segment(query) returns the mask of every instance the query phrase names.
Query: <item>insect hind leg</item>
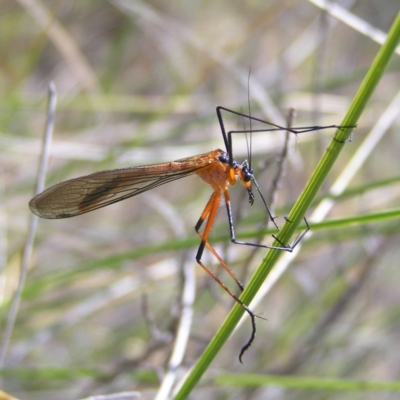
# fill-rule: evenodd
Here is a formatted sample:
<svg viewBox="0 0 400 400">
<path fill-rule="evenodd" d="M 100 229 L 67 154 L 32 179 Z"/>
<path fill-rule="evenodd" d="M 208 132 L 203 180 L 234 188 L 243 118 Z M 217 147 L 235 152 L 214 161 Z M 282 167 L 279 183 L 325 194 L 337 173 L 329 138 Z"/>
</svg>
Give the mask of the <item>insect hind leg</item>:
<svg viewBox="0 0 400 400">
<path fill-rule="evenodd" d="M 242 364 L 242 356 L 254 341 L 256 333 L 256 324 L 255 319 L 257 315 L 215 275 L 215 273 L 211 270 L 202 262 L 201 258 L 205 248 L 207 247 L 238 285 L 243 292 L 244 287 L 242 283 L 239 281 L 231 270 L 214 249 L 207 241 L 208 237 L 215 220 L 221 198 L 221 192 L 216 190 L 211 197 L 202 213 L 200 218 L 195 227 L 197 233 L 201 239 L 201 242 L 196 255 L 196 261 L 219 286 L 225 290 L 248 314 L 251 320 L 252 329 L 250 337 L 246 344 L 242 348 L 239 354 L 239 360 Z M 206 219 L 207 220 L 205 228 L 203 233 L 198 231 Z"/>
<path fill-rule="evenodd" d="M 222 258 L 216 251 L 208 242 L 208 237 L 215 220 L 218 210 L 221 196 L 219 191 L 214 191 L 211 197 L 202 213 L 200 218 L 195 227 L 196 232 L 201 240 L 196 256 L 196 260 L 203 268 L 205 267 L 201 260 L 205 247 L 210 251 L 222 266 L 228 273 L 236 283 L 239 287 L 242 292 L 244 290 L 244 286 L 225 262 Z M 205 220 L 207 220 L 206 226 L 203 233 L 199 231 L 201 227 Z M 213 279 L 215 280 L 215 274 L 206 267 L 208 271 L 207 272 L 212 274 Z M 231 291 L 227 292 L 233 297 Z"/>
<path fill-rule="evenodd" d="M 306 227 L 306 229 L 298 235 L 294 242 L 290 245 L 285 245 L 285 244 L 281 242 L 281 240 L 274 235 L 271 236 L 287 250 L 285 251 L 291 252 L 293 251 L 299 242 L 300 242 L 310 229 L 308 222 L 305 217 L 303 217 Z M 285 216 L 285 220 L 290 223 L 293 222 L 286 217 Z"/>
<path fill-rule="evenodd" d="M 286 245 L 279 240 L 275 235 L 271 236 L 282 246 L 273 246 L 256 243 L 241 241 L 237 240 L 235 235 L 233 219 L 232 211 L 229 193 L 228 189 L 224 189 L 224 195 L 228 217 L 229 226 L 230 230 L 231 242 L 237 244 L 255 247 L 260 248 L 264 248 L 274 250 L 292 252 L 296 246 L 310 229 L 309 225 L 304 217 L 305 224 L 306 222 L 306 227 L 305 231 L 300 234 L 292 245 Z M 286 219 L 289 223 L 290 221 Z"/>
</svg>

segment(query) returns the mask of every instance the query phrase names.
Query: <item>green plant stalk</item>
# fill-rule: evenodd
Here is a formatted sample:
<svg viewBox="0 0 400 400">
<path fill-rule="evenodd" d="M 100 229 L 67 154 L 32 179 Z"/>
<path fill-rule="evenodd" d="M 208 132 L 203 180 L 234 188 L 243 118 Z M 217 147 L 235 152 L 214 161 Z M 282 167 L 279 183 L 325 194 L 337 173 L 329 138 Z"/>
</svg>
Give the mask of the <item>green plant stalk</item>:
<svg viewBox="0 0 400 400">
<path fill-rule="evenodd" d="M 393 382 L 375 381 L 367 381 L 344 379 L 335 379 L 300 376 L 302 377 L 269 375 L 249 374 L 226 374 L 216 376 L 215 382 L 221 385 L 237 386 L 244 387 L 264 387 L 273 384 L 287 388 L 309 390 L 351 391 L 400 391 L 400 381 Z"/>
<path fill-rule="evenodd" d="M 288 217 L 290 222 L 286 222 L 278 236 L 279 241 L 287 244 L 314 199 L 346 142 L 350 137 L 351 129 L 343 129 L 337 131 L 333 140 L 329 145 L 300 196 L 295 204 Z M 356 124 L 358 120 L 382 76 L 399 42 L 400 36 L 400 12 L 396 18 L 388 35 L 386 42 L 380 49 L 357 93 L 348 112 L 341 125 L 346 126 L 351 126 Z M 243 308 L 236 304 L 202 355 L 175 397 L 176 400 L 186 399 L 239 322 L 244 312 Z M 270 249 L 241 296 L 241 300 L 246 304 L 250 304 L 252 300 L 268 275 L 281 253 Z M 274 246 L 279 246 L 279 242 L 275 242 Z"/>
</svg>

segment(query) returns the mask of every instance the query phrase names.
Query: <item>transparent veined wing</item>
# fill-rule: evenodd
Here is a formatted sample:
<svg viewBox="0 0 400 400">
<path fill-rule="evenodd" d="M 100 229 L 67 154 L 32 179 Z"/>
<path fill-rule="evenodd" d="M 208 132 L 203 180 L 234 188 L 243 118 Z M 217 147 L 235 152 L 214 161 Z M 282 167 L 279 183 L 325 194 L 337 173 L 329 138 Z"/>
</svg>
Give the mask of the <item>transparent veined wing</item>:
<svg viewBox="0 0 400 400">
<path fill-rule="evenodd" d="M 223 152 L 219 149 L 211 152 L 170 162 L 150 165 L 97 172 L 89 175 L 61 182 L 49 188 L 32 199 L 29 204 L 31 211 L 42 218 L 51 219 L 58 219 L 71 217 L 95 210 L 139 194 L 164 184 L 190 175 L 202 168 L 216 161 L 216 157 Z"/>
</svg>

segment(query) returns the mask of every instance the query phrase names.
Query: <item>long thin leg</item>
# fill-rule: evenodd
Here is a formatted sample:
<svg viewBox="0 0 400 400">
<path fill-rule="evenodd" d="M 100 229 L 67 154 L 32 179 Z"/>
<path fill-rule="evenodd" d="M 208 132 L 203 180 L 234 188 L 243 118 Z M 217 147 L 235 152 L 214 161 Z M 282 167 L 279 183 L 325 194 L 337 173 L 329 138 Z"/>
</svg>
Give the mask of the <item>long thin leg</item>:
<svg viewBox="0 0 400 400">
<path fill-rule="evenodd" d="M 231 169 L 231 178 L 233 181 L 233 156 L 232 135 L 238 133 L 248 133 L 274 131 L 283 131 L 290 132 L 296 135 L 302 133 L 321 129 L 334 128 L 341 129 L 354 128 L 357 126 L 341 126 L 337 125 L 323 126 L 317 126 L 295 127 L 288 126 L 284 127 L 270 122 L 223 107 L 217 106 L 216 111 L 222 135 L 229 158 L 229 162 Z M 246 118 L 251 121 L 255 121 L 272 126 L 272 128 L 266 129 L 260 129 L 256 130 L 252 129 L 248 130 L 239 130 L 226 132 L 225 126 L 222 116 L 222 111 Z M 283 247 L 279 247 L 260 245 L 240 241 L 236 241 L 232 220 L 230 205 L 228 209 L 229 222 L 231 230 L 231 241 L 234 243 L 264 248 L 291 252 L 301 239 L 306 234 L 309 229 L 309 226 L 305 218 L 306 229 L 295 241 L 292 245 L 287 245 L 282 243 L 275 237 L 274 237 Z M 264 199 L 255 179 L 252 179 L 261 197 L 270 219 L 277 229 L 279 230 L 279 228 L 275 222 L 275 218 L 272 214 L 267 204 Z M 249 193 L 249 200 L 252 205 L 254 198 L 250 188 Z M 249 165 L 251 170 L 251 159 Z"/>
<path fill-rule="evenodd" d="M 249 314 L 252 325 L 252 332 L 249 341 L 242 348 L 239 357 L 240 362 L 242 362 L 242 357 L 244 353 L 251 345 L 254 340 L 256 333 L 256 326 L 255 319 L 256 315 L 221 281 L 201 260 L 202 255 L 206 246 L 217 258 L 228 272 L 235 280 L 242 289 L 243 285 L 238 280 L 233 273 L 217 253 L 207 241 L 210 232 L 215 220 L 218 210 L 221 197 L 220 191 L 215 190 L 204 210 L 195 228 L 201 238 L 201 242 L 196 256 L 196 260 L 198 263 L 207 273 L 211 277 Z M 202 234 L 198 231 L 206 218 L 207 220 L 206 225 L 203 233 Z"/>
<path fill-rule="evenodd" d="M 291 251 L 292 251 L 303 238 L 310 229 L 310 227 L 305 217 L 303 217 L 304 223 L 305 221 L 306 229 L 300 234 L 299 234 L 295 241 L 294 241 L 290 247 Z M 283 245 L 281 241 L 274 235 L 272 235 L 273 238 Z M 285 220 L 289 222 L 292 222 L 287 218 L 285 216 Z"/>
<path fill-rule="evenodd" d="M 273 131 L 288 131 L 294 134 L 304 133 L 321 129 L 335 128 L 339 129 L 354 128 L 357 126 L 341 126 L 337 125 L 323 126 L 315 126 L 297 127 L 291 128 L 285 127 L 248 115 L 223 107 L 219 106 L 216 109 L 216 111 L 221 131 L 227 152 L 232 157 L 232 145 L 231 141 L 226 132 L 221 112 L 223 111 L 255 121 L 272 126 L 274 128 L 262 130 L 254 130 L 234 131 L 231 133 L 241 133 Z"/>
<path fill-rule="evenodd" d="M 206 205 L 195 227 L 196 232 L 201 239 L 201 242 L 196 255 L 196 261 L 207 273 L 215 281 L 249 314 L 252 326 L 252 330 L 249 341 L 242 348 L 239 355 L 240 362 L 242 362 L 242 357 L 245 352 L 251 345 L 255 338 L 256 332 L 256 325 L 255 320 L 256 316 L 253 311 L 236 296 L 201 260 L 205 247 L 207 247 L 238 285 L 241 290 L 244 288 L 242 284 L 237 278 L 233 272 L 208 242 L 208 237 L 216 218 L 221 198 L 221 194 L 219 190 L 215 190 Z M 307 222 L 307 230 L 298 237 L 292 246 L 286 246 L 280 242 L 283 247 L 277 247 L 244 242 L 236 240 L 235 235 L 233 221 L 229 192 L 227 188 L 223 189 L 228 216 L 228 220 L 230 229 L 231 241 L 234 243 L 277 250 L 292 251 L 309 229 Z M 199 231 L 205 220 L 207 221 L 203 234 Z M 274 236 L 275 240 L 280 240 Z"/>
<path fill-rule="evenodd" d="M 217 252 L 209 243 L 208 240 L 205 245 L 206 245 L 207 249 L 209 250 L 222 266 L 238 285 L 240 290 L 242 291 L 244 290 L 244 286 L 242 283 L 236 276 Z M 198 236 L 202 239 L 202 234 L 199 232 L 197 232 Z"/>
<path fill-rule="evenodd" d="M 269 249 L 275 250 L 292 252 L 295 247 L 300 241 L 308 231 L 310 228 L 307 222 L 304 217 L 306 225 L 306 229 L 295 241 L 292 245 L 287 246 L 279 241 L 274 235 L 273 238 L 278 241 L 281 245 L 281 247 L 277 246 L 273 246 L 265 245 L 254 243 L 246 242 L 237 240 L 235 235 L 233 219 L 230 199 L 229 192 L 226 187 L 223 191 L 227 210 L 229 227 L 230 229 L 231 242 L 237 244 Z"/>
<path fill-rule="evenodd" d="M 220 195 L 218 192 L 214 192 L 209 200 L 198 221 L 195 227 L 196 232 L 202 241 L 198 250 L 196 258 L 201 259 L 204 249 L 204 245 L 202 245 L 203 241 L 209 251 L 216 257 L 219 262 L 228 273 L 238 285 L 241 291 L 244 291 L 244 286 L 225 262 L 212 246 L 207 242 L 208 234 L 205 240 L 204 239 L 205 233 L 198 232 L 205 220 L 209 216 L 211 209 L 213 205 L 216 201 L 215 196 L 219 195 L 217 203 L 219 206 L 220 199 Z"/>
</svg>

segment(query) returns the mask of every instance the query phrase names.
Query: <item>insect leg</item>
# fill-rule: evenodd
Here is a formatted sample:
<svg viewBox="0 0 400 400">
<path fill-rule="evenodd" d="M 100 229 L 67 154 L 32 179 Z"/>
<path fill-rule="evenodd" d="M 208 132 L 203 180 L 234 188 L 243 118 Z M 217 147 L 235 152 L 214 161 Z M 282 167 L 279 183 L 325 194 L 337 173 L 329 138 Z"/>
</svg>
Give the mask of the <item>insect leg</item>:
<svg viewBox="0 0 400 400">
<path fill-rule="evenodd" d="M 296 246 L 303 238 L 310 229 L 310 227 L 306 218 L 304 217 L 303 216 L 304 223 L 305 221 L 306 229 L 300 234 L 299 234 L 295 241 L 289 246 L 291 250 L 289 251 L 292 251 Z M 283 246 L 285 245 L 274 235 L 271 236 L 276 240 Z M 285 216 L 285 220 L 287 220 L 288 222 L 292 222 L 287 218 Z"/>
<path fill-rule="evenodd" d="M 272 246 L 260 244 L 241 241 L 237 240 L 234 229 L 233 216 L 232 214 L 231 203 L 228 189 L 226 188 L 224 191 L 224 195 L 228 217 L 228 221 L 230 230 L 231 242 L 237 244 L 250 246 L 254 247 L 270 249 L 275 250 L 292 252 L 294 248 L 304 236 L 309 229 L 309 225 L 306 221 L 306 229 L 296 240 L 293 245 L 285 245 L 278 239 L 274 236 L 272 237 L 276 240 L 282 245 L 280 246 Z"/>
<path fill-rule="evenodd" d="M 213 271 L 212 271 L 200 260 L 206 246 L 223 266 L 238 284 L 241 289 L 243 289 L 243 285 L 237 279 L 233 273 L 226 264 L 207 241 L 210 232 L 215 220 L 218 210 L 221 197 L 220 191 L 215 190 L 204 210 L 195 228 L 197 233 L 201 238 L 201 242 L 196 257 L 197 263 L 206 271 L 208 275 L 220 285 L 250 316 L 252 327 L 252 332 L 249 340 L 242 348 L 239 357 L 240 363 L 244 353 L 251 345 L 254 340 L 256 333 L 255 314 L 218 278 Z M 207 219 L 206 226 L 202 234 L 198 231 L 205 219 Z"/>
<path fill-rule="evenodd" d="M 202 255 L 205 247 L 212 253 L 223 267 L 237 284 L 242 292 L 244 290 L 244 286 L 225 262 L 212 246 L 207 241 L 209 233 L 213 224 L 218 210 L 220 199 L 220 194 L 218 191 L 214 191 L 214 192 L 202 213 L 200 218 L 198 222 L 195 227 L 196 232 L 201 239 L 201 243 L 196 256 L 196 260 L 201 260 Z M 208 217 L 206 228 L 202 234 L 199 230 L 204 221 Z M 214 205 L 216 205 L 215 215 L 212 221 L 210 215 Z M 207 233 L 207 225 L 210 224 L 210 227 Z"/>
</svg>

